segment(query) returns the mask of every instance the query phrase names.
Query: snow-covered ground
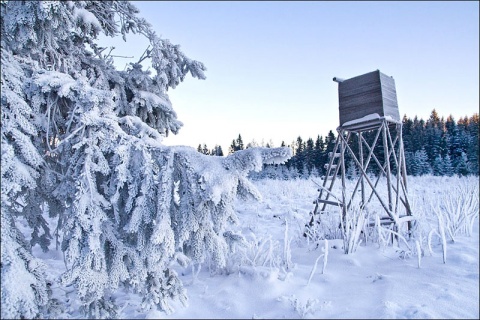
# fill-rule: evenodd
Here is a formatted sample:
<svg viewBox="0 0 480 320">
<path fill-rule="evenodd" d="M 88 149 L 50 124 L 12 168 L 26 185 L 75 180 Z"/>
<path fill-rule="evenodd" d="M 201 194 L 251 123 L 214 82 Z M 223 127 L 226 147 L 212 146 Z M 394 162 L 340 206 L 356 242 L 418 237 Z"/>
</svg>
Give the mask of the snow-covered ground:
<svg viewBox="0 0 480 320">
<path fill-rule="evenodd" d="M 177 266 L 177 270 L 188 292 L 188 306 L 184 307 L 179 301 L 174 303 L 175 311 L 169 315 L 159 311 L 141 312 L 140 307 L 141 297 L 133 294 L 116 293 L 117 302 L 122 309 L 121 318 L 204 318 L 414 318 L 479 318 L 479 231 L 478 214 L 474 221 L 471 237 L 459 232 L 454 241 L 447 235 L 446 260 L 444 264 L 441 237 L 429 232 L 439 226 L 433 209 L 442 202 L 451 202 L 450 196 L 460 194 L 458 188 L 473 188 L 478 192 L 478 177 L 467 178 L 445 177 L 409 177 L 409 189 L 414 212 L 421 213 L 426 237 L 431 236 L 431 253 L 427 245 L 429 239 L 423 239 L 420 263 L 414 245 L 409 249 L 400 241 L 399 245 L 382 245 L 367 238 L 352 255 L 343 253 L 343 240 L 320 240 L 315 243 L 307 241 L 303 234 L 318 189 L 312 180 L 281 181 L 277 180 L 262 180 L 254 182 L 263 196 L 262 202 L 237 200 L 237 211 L 240 222 L 235 231 L 242 234 L 246 241 L 244 246 L 238 246 L 231 256 L 231 263 L 221 272 L 212 272 L 207 264 L 184 268 Z M 81 318 L 72 288 L 53 288 L 55 296 L 65 302 L 66 310 L 62 317 Z M 34 252 L 45 260 L 53 277 L 63 271 L 62 255 L 56 250 L 43 254 L 37 247 Z"/>
</svg>

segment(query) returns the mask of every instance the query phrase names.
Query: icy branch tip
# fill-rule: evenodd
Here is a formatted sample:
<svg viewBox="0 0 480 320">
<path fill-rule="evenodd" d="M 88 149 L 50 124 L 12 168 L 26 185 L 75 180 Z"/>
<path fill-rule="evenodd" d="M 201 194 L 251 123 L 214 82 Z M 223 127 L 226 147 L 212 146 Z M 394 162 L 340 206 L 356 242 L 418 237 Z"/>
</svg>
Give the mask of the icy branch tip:
<svg viewBox="0 0 480 320">
<path fill-rule="evenodd" d="M 286 147 L 272 148 L 256 147 L 238 151 L 226 157 L 223 161 L 227 170 L 231 170 L 233 169 L 246 172 L 253 171 L 260 171 L 264 164 L 277 164 L 285 162 L 292 157 L 292 152 L 290 148 Z"/>
</svg>

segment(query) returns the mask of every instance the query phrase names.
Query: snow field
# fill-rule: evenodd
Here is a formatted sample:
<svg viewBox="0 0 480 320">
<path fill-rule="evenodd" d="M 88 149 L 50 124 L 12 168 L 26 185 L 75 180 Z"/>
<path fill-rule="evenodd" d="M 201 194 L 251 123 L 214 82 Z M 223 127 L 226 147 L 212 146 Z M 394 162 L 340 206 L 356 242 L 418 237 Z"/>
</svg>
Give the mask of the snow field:
<svg viewBox="0 0 480 320">
<path fill-rule="evenodd" d="M 304 318 L 451 318 L 479 319 L 479 243 L 478 204 L 471 237 L 459 230 L 453 242 L 447 235 L 447 262 L 443 263 L 442 238 L 432 235 L 430 253 L 425 238 L 421 245 L 422 252 L 420 269 L 415 250 L 409 251 L 403 243 L 385 246 L 371 239 L 360 244 L 356 253 L 346 255 L 343 251 L 343 241 L 339 239 L 328 239 L 328 254 L 324 272 L 325 239 L 310 244 L 302 234 L 318 190 L 312 180 L 260 180 L 253 182 L 264 199 L 260 201 L 237 200 L 236 207 L 239 223 L 231 230 L 245 238 L 243 246 L 237 245 L 229 257 L 227 265 L 223 270 L 212 270 L 207 261 L 200 266 L 175 267 L 187 290 L 188 306 L 184 307 L 178 300 L 173 303 L 175 311 L 169 315 L 155 309 L 145 313 L 140 310 L 141 296 L 120 289 L 115 296 L 122 318 L 151 319 L 200 318 L 204 319 L 255 318 L 259 319 Z M 455 195 L 459 198 L 463 189 L 478 190 L 478 178 L 428 177 L 409 177 L 409 188 L 414 210 L 420 215 L 425 231 L 437 226 L 438 222 L 431 204 L 450 198 L 445 195 Z M 61 318 L 81 318 L 73 288 L 52 288 L 55 298 L 64 302 L 65 310 Z M 45 254 L 37 245 L 33 253 L 44 261 L 51 277 L 59 276 L 65 269 L 61 253 L 53 248 Z"/>
<path fill-rule="evenodd" d="M 275 254 L 279 265 L 270 268 L 260 265 L 241 268 L 232 274 L 210 275 L 206 269 L 199 272 L 196 281 L 192 281 L 192 274 L 187 272 L 181 277 L 187 287 L 189 298 L 189 308 L 178 307 L 176 312 L 170 315 L 155 311 L 147 314 L 148 318 L 338 318 L 479 318 L 479 264 L 478 213 L 472 237 L 461 236 L 455 242 L 447 241 L 448 251 L 447 263 L 443 264 L 441 241 L 432 240 L 433 256 L 425 251 L 419 268 L 415 253 L 405 253 L 405 245 L 382 247 L 376 243 L 361 244 L 355 254 L 345 255 L 342 250 L 343 240 L 328 240 L 329 252 L 325 273 L 321 274 L 323 262 L 321 257 L 309 284 L 309 279 L 316 260 L 322 253 L 324 240 L 320 241 L 317 249 L 302 236 L 304 223 L 308 220 L 308 214 L 313 208 L 311 200 L 317 195 L 315 184 L 308 180 L 285 181 L 271 180 L 261 180 L 254 183 L 263 196 L 263 202 L 238 202 L 237 207 L 240 224 L 239 228 L 244 236 L 254 232 L 256 239 L 269 239 L 276 244 L 274 252 L 263 250 L 263 256 Z M 409 177 L 411 196 L 417 211 L 423 210 L 430 220 L 429 202 L 453 192 L 457 186 L 467 185 L 475 187 L 476 178 L 434 177 Z M 285 269 L 286 258 L 284 253 L 285 221 L 288 222 L 290 244 L 291 268 Z"/>
</svg>

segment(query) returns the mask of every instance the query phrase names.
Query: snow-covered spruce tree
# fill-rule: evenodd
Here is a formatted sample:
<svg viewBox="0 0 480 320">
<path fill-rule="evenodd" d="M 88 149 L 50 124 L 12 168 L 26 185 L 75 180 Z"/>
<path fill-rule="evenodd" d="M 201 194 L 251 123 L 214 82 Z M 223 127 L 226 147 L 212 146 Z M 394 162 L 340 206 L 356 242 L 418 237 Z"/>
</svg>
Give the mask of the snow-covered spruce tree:
<svg viewBox="0 0 480 320">
<path fill-rule="evenodd" d="M 197 263 L 204 262 L 206 258 L 210 258 L 214 268 L 225 267 L 225 259 L 228 252 L 228 246 L 224 234 L 229 223 L 237 220 L 232 204 L 237 195 L 243 198 L 251 196 L 258 199 L 260 195 L 246 177 L 250 171 L 260 171 L 265 163 L 281 163 L 285 161 L 291 156 L 290 148 L 251 148 L 233 153 L 225 158 L 213 157 L 192 153 L 189 147 L 176 147 L 175 151 L 174 180 L 177 198 L 171 205 L 172 219 L 176 223 L 173 227 L 176 243 L 183 245 L 180 249 Z"/>
<path fill-rule="evenodd" d="M 448 154 L 444 157 L 444 161 L 443 165 L 444 169 L 444 174 L 448 176 L 453 176 L 454 174 L 454 170 L 451 159 L 449 154 Z"/>
<path fill-rule="evenodd" d="M 438 176 L 440 176 L 445 175 L 444 171 L 444 160 L 440 154 L 438 154 L 435 158 L 433 163 L 432 172 L 433 170 L 433 175 Z"/>
<path fill-rule="evenodd" d="M 9 175 L 9 168 L 19 163 L 14 157 L 31 166 L 20 166 L 29 177 L 12 177 L 24 184 L 14 188 L 32 190 L 33 196 L 24 196 L 25 212 L 37 213 L 31 225 L 33 238 L 46 250 L 48 246 L 49 230 L 44 227 L 44 236 L 37 236 L 39 228 L 46 225 L 41 214 L 48 207 L 51 216 L 58 216 L 58 228 L 67 270 L 62 277 L 63 283 L 75 286 L 86 316 L 91 318 L 114 317 L 118 315 L 111 294 L 120 287 L 130 288 L 142 295 L 144 308 L 156 307 L 171 312 L 169 300 L 175 298 L 186 299 L 183 286 L 171 266 L 175 260 L 186 261 L 186 257 L 198 262 L 210 259 L 218 268 L 224 265 L 227 245 L 223 235 L 229 223 L 235 221 L 233 202 L 235 195 L 258 195 L 245 177 L 250 170 L 260 170 L 264 163 L 279 163 L 291 157 L 289 148 L 267 149 L 252 149 L 236 153 L 226 158 L 199 155 L 193 148 L 163 146 L 160 141 L 170 132 L 177 133 L 181 126 L 168 98 L 167 89 L 176 87 L 189 72 L 195 77 L 204 79 L 204 65 L 186 57 L 178 46 L 158 37 L 149 24 L 137 15 L 138 11 L 131 3 L 122 1 L 32 2 L 3 1 L 2 6 L 2 60 L 5 52 L 18 61 L 26 61 L 11 77 L 23 87 L 15 89 L 19 98 L 15 105 L 31 108 L 23 113 L 35 125 L 21 143 L 33 145 L 31 149 L 13 148 L 20 139 L 12 135 L 6 143 L 4 168 L 4 126 L 8 97 L 4 95 L 2 74 L 2 178 Z M 97 43 L 97 36 L 102 33 L 108 36 L 126 35 L 133 32 L 143 35 L 150 41 L 150 46 L 139 60 L 124 71 L 115 70 L 112 59 Z M 13 225 L 15 217 L 3 208 L 14 200 L 16 194 L 5 189 L 2 181 L 2 225 Z M 46 303 L 44 291 L 30 303 L 37 308 L 25 316 L 36 316 Z M 4 284 L 2 280 L 2 303 L 16 303 L 11 294 L 4 295 Z M 155 74 L 145 71 L 142 63 L 150 62 Z M 24 155 L 25 150 L 35 151 L 44 157 Z M 2 249 L 2 279 L 7 272 Z M 19 237 L 12 231 L 6 242 Z M 35 277 L 37 269 L 27 269 Z"/>
<path fill-rule="evenodd" d="M 413 175 L 420 175 L 430 174 L 432 170 L 429 164 L 428 159 L 427 152 L 426 154 L 425 148 L 422 147 L 422 148 L 414 153 L 414 166 L 413 164 L 414 171 Z"/>
<path fill-rule="evenodd" d="M 35 231 L 32 235 L 32 243 L 43 241 L 43 246 L 48 245 L 49 230 L 41 216 L 31 215 L 32 211 L 26 210 L 26 200 L 28 196 L 36 187 L 36 180 L 39 176 L 38 170 L 44 163 L 43 159 L 31 141 L 33 137 L 37 135 L 37 129 L 32 120 L 33 114 L 31 108 L 24 100 L 23 85 L 26 76 L 20 62 L 7 51 L 3 49 L 2 42 L 1 58 L 1 189 L 1 318 L 44 318 L 50 302 L 48 287 L 43 264 L 32 256 L 30 249 L 31 245 L 27 242 L 17 226 L 17 219 L 21 216 L 34 225 Z M 43 229 L 43 235 L 39 237 L 39 227 Z M 32 223 L 38 217 L 38 223 Z"/>
</svg>

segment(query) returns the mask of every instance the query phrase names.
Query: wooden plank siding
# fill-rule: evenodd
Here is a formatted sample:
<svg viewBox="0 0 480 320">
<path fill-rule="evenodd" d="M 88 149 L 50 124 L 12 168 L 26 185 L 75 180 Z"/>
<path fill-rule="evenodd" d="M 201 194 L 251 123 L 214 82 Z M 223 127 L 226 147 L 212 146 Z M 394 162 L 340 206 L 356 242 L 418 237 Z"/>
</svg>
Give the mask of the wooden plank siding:
<svg viewBox="0 0 480 320">
<path fill-rule="evenodd" d="M 345 80 L 339 83 L 339 110 L 340 126 L 349 121 L 360 119 L 371 114 L 377 113 L 380 117 L 389 116 L 394 120 L 400 121 L 400 117 L 399 113 L 394 79 L 377 70 L 372 72 Z"/>
</svg>

